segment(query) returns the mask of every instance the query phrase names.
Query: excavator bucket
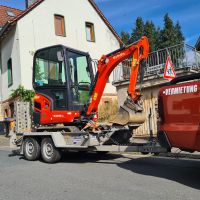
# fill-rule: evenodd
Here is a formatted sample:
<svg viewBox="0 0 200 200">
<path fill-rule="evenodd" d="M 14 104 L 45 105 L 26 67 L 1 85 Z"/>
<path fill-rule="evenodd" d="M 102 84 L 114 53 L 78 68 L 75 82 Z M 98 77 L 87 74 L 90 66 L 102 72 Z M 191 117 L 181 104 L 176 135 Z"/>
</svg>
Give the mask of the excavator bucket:
<svg viewBox="0 0 200 200">
<path fill-rule="evenodd" d="M 121 125 L 140 125 L 144 123 L 146 119 L 146 115 L 141 107 L 135 104 L 136 105 L 131 104 L 126 100 L 123 106 L 120 107 L 118 113 L 109 120 L 110 122 L 111 123 Z"/>
</svg>

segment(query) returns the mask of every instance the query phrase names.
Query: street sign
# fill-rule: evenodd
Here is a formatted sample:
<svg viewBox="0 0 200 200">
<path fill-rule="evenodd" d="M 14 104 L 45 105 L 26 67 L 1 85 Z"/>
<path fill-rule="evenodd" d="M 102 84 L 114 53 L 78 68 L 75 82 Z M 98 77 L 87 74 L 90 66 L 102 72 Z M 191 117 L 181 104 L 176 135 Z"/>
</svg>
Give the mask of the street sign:
<svg viewBox="0 0 200 200">
<path fill-rule="evenodd" d="M 165 70 L 164 68 L 164 73 L 163 77 L 166 79 L 170 79 L 171 80 L 175 78 L 176 76 L 176 75 L 172 61 L 170 56 L 168 56 L 166 61 Z"/>
</svg>

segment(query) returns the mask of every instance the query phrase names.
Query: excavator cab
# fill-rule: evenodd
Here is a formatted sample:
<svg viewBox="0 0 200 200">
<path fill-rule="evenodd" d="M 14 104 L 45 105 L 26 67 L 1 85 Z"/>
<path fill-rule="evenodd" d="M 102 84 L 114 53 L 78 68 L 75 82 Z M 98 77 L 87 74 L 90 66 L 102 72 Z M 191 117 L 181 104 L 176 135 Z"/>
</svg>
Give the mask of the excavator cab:
<svg viewBox="0 0 200 200">
<path fill-rule="evenodd" d="M 33 87 L 36 93 L 34 100 L 34 121 L 40 124 L 53 124 L 58 123 L 62 121 L 70 122 L 74 121 L 74 119 L 79 117 L 80 112 L 84 110 L 90 98 L 90 93 L 93 83 L 94 77 L 91 64 L 91 60 L 89 54 L 84 52 L 79 51 L 60 45 L 37 50 L 34 57 L 33 74 Z"/>
</svg>

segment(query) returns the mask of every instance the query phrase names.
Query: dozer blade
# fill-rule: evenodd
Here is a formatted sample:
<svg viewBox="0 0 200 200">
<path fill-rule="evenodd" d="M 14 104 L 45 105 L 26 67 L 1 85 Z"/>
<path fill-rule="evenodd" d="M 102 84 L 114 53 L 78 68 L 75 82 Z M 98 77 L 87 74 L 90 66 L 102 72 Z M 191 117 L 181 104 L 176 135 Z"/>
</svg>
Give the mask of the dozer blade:
<svg viewBox="0 0 200 200">
<path fill-rule="evenodd" d="M 146 116 L 144 112 L 142 111 L 138 111 L 138 112 L 133 110 L 126 106 L 126 104 L 122 105 L 124 106 L 121 106 L 117 114 L 110 119 L 110 123 L 122 125 L 124 126 L 125 125 L 129 125 L 127 124 L 132 125 L 140 125 L 144 123 L 146 119 Z"/>
</svg>

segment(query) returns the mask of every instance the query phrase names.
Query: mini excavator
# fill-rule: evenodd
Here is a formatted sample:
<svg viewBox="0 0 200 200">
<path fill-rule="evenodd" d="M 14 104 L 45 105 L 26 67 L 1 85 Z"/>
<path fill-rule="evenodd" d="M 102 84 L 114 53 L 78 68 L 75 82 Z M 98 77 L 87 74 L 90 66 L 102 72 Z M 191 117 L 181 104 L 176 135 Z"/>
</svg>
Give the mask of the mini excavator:
<svg viewBox="0 0 200 200">
<path fill-rule="evenodd" d="M 140 40 L 128 46 L 123 47 L 107 55 L 102 56 L 98 63 L 97 72 L 95 78 L 92 66 L 92 62 L 89 54 L 73 49 L 62 46 L 54 46 L 38 50 L 34 56 L 33 79 L 33 86 L 36 93 L 34 100 L 34 124 L 40 129 L 43 125 L 46 129 L 47 125 L 54 129 L 56 124 L 63 124 L 67 127 L 75 127 L 82 131 L 85 127 L 89 128 L 91 126 L 85 126 L 89 122 L 93 123 L 98 113 L 98 106 L 102 96 L 105 87 L 110 75 L 118 64 L 128 58 L 132 58 L 132 64 L 131 69 L 130 82 L 127 93 L 127 98 L 117 115 L 111 119 L 112 124 L 121 126 L 128 125 L 142 124 L 145 120 L 145 116 L 141 105 L 140 104 L 141 93 L 136 91 L 136 86 L 139 69 L 140 67 L 144 69 L 148 55 L 149 49 L 148 39 L 143 36 Z"/>
</svg>

